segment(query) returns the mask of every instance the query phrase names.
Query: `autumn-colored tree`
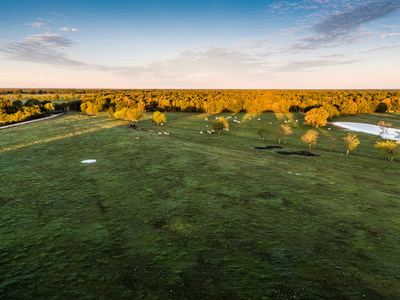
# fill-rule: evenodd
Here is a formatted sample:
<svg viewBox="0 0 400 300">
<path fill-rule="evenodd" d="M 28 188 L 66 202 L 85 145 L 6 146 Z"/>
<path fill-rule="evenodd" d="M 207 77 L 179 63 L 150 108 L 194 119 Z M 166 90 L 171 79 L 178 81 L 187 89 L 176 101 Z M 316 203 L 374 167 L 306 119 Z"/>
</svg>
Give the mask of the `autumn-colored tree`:
<svg viewBox="0 0 400 300">
<path fill-rule="evenodd" d="M 388 129 L 389 128 L 393 125 L 391 123 L 387 123 L 383 121 L 379 121 L 377 125 L 380 127 L 381 131 L 380 135 L 385 134 L 383 133 L 387 133 Z"/>
<path fill-rule="evenodd" d="M 327 104 L 327 105 L 324 106 L 325 110 L 329 113 L 328 118 L 332 119 L 330 118 L 338 117 L 340 114 L 338 110 L 335 106 Z"/>
<path fill-rule="evenodd" d="M 306 121 L 305 124 L 314 126 L 314 127 L 318 128 L 318 126 L 324 126 L 326 125 L 329 114 L 325 109 L 324 107 L 318 107 L 320 108 L 316 108 L 312 109 L 306 113 L 305 118 Z"/>
<path fill-rule="evenodd" d="M 278 128 L 277 133 L 278 141 L 279 145 L 281 143 L 281 139 L 288 135 L 292 134 L 293 132 L 290 126 L 288 125 L 282 125 Z M 286 141 L 285 142 L 286 144 Z"/>
<path fill-rule="evenodd" d="M 212 122 L 212 126 L 214 130 L 218 131 L 218 133 L 219 135 L 221 131 L 229 128 L 229 124 L 226 118 L 222 117 L 219 117 Z"/>
<path fill-rule="evenodd" d="M 115 111 L 115 113 L 113 114 L 115 118 L 120 119 L 131 121 L 139 121 L 143 116 L 142 112 L 141 112 L 138 110 L 131 108 L 130 108 L 125 107 L 120 110 Z M 111 110 L 108 112 L 111 113 Z"/>
<path fill-rule="evenodd" d="M 152 120 L 157 123 L 158 126 L 161 123 L 165 123 L 166 119 L 165 115 L 158 111 L 155 111 L 152 117 Z"/>
<path fill-rule="evenodd" d="M 347 136 L 343 138 L 346 144 L 346 150 L 347 148 L 346 155 L 348 155 L 350 151 L 356 148 L 360 143 L 360 142 L 356 134 L 350 133 L 349 132 Z"/>
<path fill-rule="evenodd" d="M 257 132 L 257 136 L 258 134 L 263 141 L 265 140 L 265 136 L 267 133 L 268 132 L 266 127 L 264 126 L 262 127 L 260 127 Z"/>
<path fill-rule="evenodd" d="M 340 105 L 340 111 L 342 115 L 352 115 L 357 113 L 358 112 L 358 108 L 357 103 L 356 103 L 353 101 L 348 101 Z"/>
<path fill-rule="evenodd" d="M 49 112 L 54 111 L 55 109 L 54 105 L 51 103 L 46 103 L 44 106 L 45 110 Z"/>
<path fill-rule="evenodd" d="M 302 141 L 309 145 L 309 149 L 311 150 L 311 148 L 314 144 L 314 148 L 317 143 L 318 136 L 318 132 L 314 130 L 308 130 L 301 138 Z"/>
<path fill-rule="evenodd" d="M 399 141 L 385 140 L 387 141 L 377 142 L 376 142 L 375 146 L 377 149 L 379 151 L 385 154 L 388 154 L 389 156 L 389 161 L 393 161 L 394 157 L 400 150 L 400 143 Z"/>
<path fill-rule="evenodd" d="M 83 102 L 80 107 L 82 112 L 83 112 L 89 115 L 98 115 L 100 110 L 100 107 L 94 103 L 87 101 L 88 102 Z"/>
</svg>

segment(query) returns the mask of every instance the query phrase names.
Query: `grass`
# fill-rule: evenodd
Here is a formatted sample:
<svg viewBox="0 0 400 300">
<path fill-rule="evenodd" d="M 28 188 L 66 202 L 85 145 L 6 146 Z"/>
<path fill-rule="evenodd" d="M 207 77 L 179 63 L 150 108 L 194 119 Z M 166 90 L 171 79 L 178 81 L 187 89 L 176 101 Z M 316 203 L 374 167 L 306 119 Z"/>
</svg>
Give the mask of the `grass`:
<svg viewBox="0 0 400 300">
<path fill-rule="evenodd" d="M 157 131 L 169 131 L 171 136 L 130 129 L 127 122 L 111 119 L 105 116 L 95 117 L 73 114 L 0 131 L 0 267 L 0 294 L 7 299 L 119 299 L 123 298 L 178 299 L 254 299 L 367 298 L 371 299 L 396 298 L 400 293 L 400 221 L 398 211 L 400 207 L 399 157 L 392 164 L 377 153 L 373 146 L 378 137 L 359 133 L 361 145 L 347 157 L 341 139 L 347 133 L 339 129 L 319 129 L 320 139 L 314 153 L 320 157 L 281 156 L 274 150 L 255 150 L 255 146 L 277 145 L 273 132 L 285 120 L 291 120 L 294 132 L 283 146 L 285 151 L 309 150 L 299 139 L 309 128 L 303 125 L 303 115 L 263 113 L 249 120 L 250 114 L 234 114 L 241 123 L 230 122 L 230 131 L 211 135 L 198 133 L 210 129 L 209 121 L 215 116 L 203 114 L 168 113 L 166 125 L 158 127 L 151 123 L 151 114 L 138 126 Z M 373 114 L 337 119 L 375 124 L 380 120 L 390 121 L 394 127 L 400 128 L 400 116 L 391 114 Z M 262 123 L 271 131 L 264 142 L 260 141 L 256 133 Z M 339 140 L 337 148 L 329 153 L 329 136 L 334 136 Z M 96 164 L 80 164 L 81 159 L 98 159 Z"/>
</svg>

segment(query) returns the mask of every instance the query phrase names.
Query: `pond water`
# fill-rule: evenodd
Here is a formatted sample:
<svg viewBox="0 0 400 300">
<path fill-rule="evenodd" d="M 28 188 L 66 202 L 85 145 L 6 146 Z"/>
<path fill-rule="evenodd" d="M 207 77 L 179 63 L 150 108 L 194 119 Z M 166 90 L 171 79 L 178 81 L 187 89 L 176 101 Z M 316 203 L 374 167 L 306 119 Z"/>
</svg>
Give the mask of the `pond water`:
<svg viewBox="0 0 400 300">
<path fill-rule="evenodd" d="M 380 126 L 369 124 L 364 123 L 348 122 L 332 122 L 331 124 L 338 127 L 352 131 L 365 133 L 372 134 L 378 136 L 379 136 L 384 139 L 396 140 L 400 140 L 400 129 L 392 128 L 388 128 L 384 131 L 382 133 L 382 128 L 381 130 Z"/>
</svg>

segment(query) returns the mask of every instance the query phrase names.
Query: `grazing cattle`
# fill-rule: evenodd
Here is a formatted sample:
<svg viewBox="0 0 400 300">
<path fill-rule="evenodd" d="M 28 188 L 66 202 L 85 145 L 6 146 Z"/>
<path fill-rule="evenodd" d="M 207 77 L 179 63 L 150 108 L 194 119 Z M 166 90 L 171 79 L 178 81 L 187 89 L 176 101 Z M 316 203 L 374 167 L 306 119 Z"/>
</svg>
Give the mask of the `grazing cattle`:
<svg viewBox="0 0 400 300">
<path fill-rule="evenodd" d="M 129 127 L 134 129 L 138 129 L 137 128 L 135 124 L 130 124 Z"/>
</svg>

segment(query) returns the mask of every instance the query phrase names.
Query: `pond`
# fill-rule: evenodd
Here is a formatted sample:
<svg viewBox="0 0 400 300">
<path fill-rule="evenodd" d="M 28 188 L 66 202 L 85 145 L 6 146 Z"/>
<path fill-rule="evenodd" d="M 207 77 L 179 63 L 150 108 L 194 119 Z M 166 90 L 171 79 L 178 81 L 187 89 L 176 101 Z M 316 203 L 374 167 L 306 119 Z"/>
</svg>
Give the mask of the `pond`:
<svg viewBox="0 0 400 300">
<path fill-rule="evenodd" d="M 331 124 L 338 127 L 352 131 L 366 133 L 375 135 L 379 136 L 384 139 L 396 140 L 400 140 L 400 129 L 392 128 L 386 128 L 383 132 L 380 126 L 376 125 L 368 124 L 364 123 L 348 122 L 332 122 Z"/>
</svg>

